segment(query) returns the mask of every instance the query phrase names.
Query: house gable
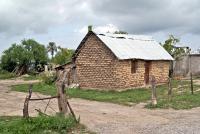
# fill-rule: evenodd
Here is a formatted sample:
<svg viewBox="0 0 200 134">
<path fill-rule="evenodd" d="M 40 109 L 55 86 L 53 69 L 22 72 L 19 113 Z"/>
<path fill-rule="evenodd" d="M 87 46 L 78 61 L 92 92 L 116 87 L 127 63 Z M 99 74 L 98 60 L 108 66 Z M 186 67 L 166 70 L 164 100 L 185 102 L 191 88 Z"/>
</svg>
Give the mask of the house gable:
<svg viewBox="0 0 200 134">
<path fill-rule="evenodd" d="M 89 31 L 83 39 L 75 51 L 74 55 L 72 57 L 73 60 L 75 61 L 75 60 L 78 56 L 81 51 L 84 47 L 87 41 L 91 39 L 90 38 L 91 36 L 95 36 L 96 39 L 97 40 L 92 43 L 97 43 L 98 40 L 98 44 L 100 44 L 104 46 L 104 49 L 109 49 L 107 50 L 111 52 L 108 53 L 113 53 L 111 54 L 117 58 L 114 53 L 110 50 L 111 49 L 107 47 L 104 43 L 94 32 L 90 31 Z M 93 44 L 91 47 L 95 47 Z"/>
<path fill-rule="evenodd" d="M 90 87 L 101 88 L 106 87 L 103 85 L 110 85 L 112 86 L 114 82 L 114 73 L 115 62 L 118 61 L 118 60 L 114 54 L 108 49 L 102 41 L 98 39 L 98 37 L 94 34 L 90 34 L 87 38 L 83 43 L 77 52 L 75 59 L 75 61 L 77 72 L 78 80 L 80 84 L 81 87 Z"/>
</svg>

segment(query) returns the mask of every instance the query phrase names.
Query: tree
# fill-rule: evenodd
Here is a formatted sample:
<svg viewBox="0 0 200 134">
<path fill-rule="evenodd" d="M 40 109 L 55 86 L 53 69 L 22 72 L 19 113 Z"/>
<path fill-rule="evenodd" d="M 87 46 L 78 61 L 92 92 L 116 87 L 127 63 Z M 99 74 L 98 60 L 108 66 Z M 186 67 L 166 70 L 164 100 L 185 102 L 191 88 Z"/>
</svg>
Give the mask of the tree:
<svg viewBox="0 0 200 134">
<path fill-rule="evenodd" d="M 55 42 L 49 42 L 48 46 L 47 47 L 47 51 L 51 53 L 52 59 L 53 57 L 55 52 L 57 52 L 57 47 Z"/>
<path fill-rule="evenodd" d="M 180 41 L 177 37 L 176 39 L 173 35 L 170 35 L 168 39 L 164 42 L 164 44 L 159 43 L 161 44 L 159 45 L 162 45 L 167 52 L 176 60 L 177 60 L 183 56 L 183 55 L 187 54 L 190 50 L 188 49 L 186 50 L 182 47 L 176 47 L 176 44 Z M 173 62 L 171 62 L 170 67 L 169 73 L 169 77 L 172 77 L 173 75 L 173 67 L 174 69 L 173 64 Z"/>
<path fill-rule="evenodd" d="M 74 52 L 74 50 L 65 48 L 58 47 L 59 50 L 55 56 L 52 60 L 53 63 L 61 65 L 67 63 L 71 61 L 72 56 Z"/>
<path fill-rule="evenodd" d="M 39 43 L 32 39 L 28 39 L 30 40 L 24 40 L 23 39 L 22 44 L 26 49 L 29 53 L 30 53 L 32 62 L 36 65 L 34 66 L 37 67 L 37 65 L 41 64 L 42 65 L 46 64 L 47 62 L 48 57 L 46 53 L 47 53 L 47 52 L 44 45 L 39 44 Z"/>
<path fill-rule="evenodd" d="M 48 56 L 47 55 L 46 51 L 45 46 L 40 44 L 34 40 L 33 39 L 30 39 L 26 40 L 22 40 L 20 44 L 12 44 L 12 46 L 3 52 L 3 54 L 1 58 L 1 63 L 2 69 L 6 70 L 10 72 L 14 71 L 16 74 L 20 75 L 26 73 L 31 67 L 35 69 L 36 71 L 38 65 L 42 65 L 42 66 L 47 63 Z"/>
<path fill-rule="evenodd" d="M 4 51 L 2 56 L 1 59 L 2 64 L 1 62 L 2 68 L 4 70 L 6 70 L 10 72 L 14 71 L 14 69 L 15 69 L 17 65 L 22 65 L 23 63 L 25 67 L 27 62 L 27 61 L 29 57 L 28 54 L 29 53 L 26 53 L 24 48 L 20 45 L 15 44 L 11 44 L 13 45 L 8 49 Z"/>
<path fill-rule="evenodd" d="M 172 35 L 170 35 L 168 39 L 163 43 L 165 44 L 162 44 L 160 43 L 171 56 L 176 60 L 180 58 L 182 56 L 188 53 L 188 51 L 187 49 L 186 51 L 184 47 L 176 47 L 176 44 L 181 41 L 177 38 L 176 38 Z"/>
</svg>

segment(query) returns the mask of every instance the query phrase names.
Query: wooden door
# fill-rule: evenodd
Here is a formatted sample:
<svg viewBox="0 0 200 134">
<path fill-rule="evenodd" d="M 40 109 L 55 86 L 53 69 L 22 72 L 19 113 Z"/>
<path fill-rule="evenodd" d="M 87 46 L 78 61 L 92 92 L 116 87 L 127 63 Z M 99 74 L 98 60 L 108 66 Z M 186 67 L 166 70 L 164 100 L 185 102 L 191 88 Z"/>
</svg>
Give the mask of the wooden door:
<svg viewBox="0 0 200 134">
<path fill-rule="evenodd" d="M 149 84 L 149 76 L 151 63 L 150 61 L 146 61 L 145 64 L 145 71 L 144 78 L 145 84 Z"/>
</svg>

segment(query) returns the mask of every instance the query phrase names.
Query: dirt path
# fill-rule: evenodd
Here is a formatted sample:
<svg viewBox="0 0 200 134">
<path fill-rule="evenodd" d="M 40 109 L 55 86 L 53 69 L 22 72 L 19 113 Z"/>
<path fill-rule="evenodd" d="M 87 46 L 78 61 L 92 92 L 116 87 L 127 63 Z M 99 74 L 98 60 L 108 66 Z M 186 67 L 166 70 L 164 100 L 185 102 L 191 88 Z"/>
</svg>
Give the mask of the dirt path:
<svg viewBox="0 0 200 134">
<path fill-rule="evenodd" d="M 169 109 L 167 110 L 149 110 L 143 108 L 144 104 L 139 104 L 133 107 L 122 106 L 115 104 L 98 102 L 79 99 L 71 99 L 70 102 L 76 114 L 81 116 L 81 123 L 85 124 L 91 130 L 101 134 L 162 134 L 200 134 L 200 108 L 196 108 L 191 110 L 177 110 L 179 111 Z M 24 83 L 24 81 L 6 80 L 8 81 L 0 81 L 0 115 L 22 115 L 22 111 L 24 99 L 27 94 L 18 92 L 10 91 L 9 85 Z M 34 109 L 36 108 L 44 110 L 45 106 L 45 102 L 31 102 L 30 107 L 30 111 L 32 116 L 38 115 L 37 114 Z M 58 111 L 57 106 L 57 101 L 52 99 L 51 104 L 52 109 L 47 109 L 48 113 L 54 114 L 55 112 L 54 110 Z M 45 95 L 37 94 L 33 94 L 33 97 L 38 97 L 37 95 L 42 97 Z M 35 80 L 30 82 L 36 82 Z"/>
</svg>

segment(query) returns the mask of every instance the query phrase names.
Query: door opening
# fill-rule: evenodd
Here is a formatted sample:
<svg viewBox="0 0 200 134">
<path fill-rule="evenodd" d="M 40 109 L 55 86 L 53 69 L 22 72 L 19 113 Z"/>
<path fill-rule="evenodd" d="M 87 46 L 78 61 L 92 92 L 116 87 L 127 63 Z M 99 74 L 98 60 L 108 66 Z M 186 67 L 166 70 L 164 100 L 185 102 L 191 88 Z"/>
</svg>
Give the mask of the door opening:
<svg viewBox="0 0 200 134">
<path fill-rule="evenodd" d="M 145 71 L 144 78 L 145 84 L 149 84 L 149 72 L 150 74 L 151 61 L 146 61 L 145 64 Z"/>
</svg>

